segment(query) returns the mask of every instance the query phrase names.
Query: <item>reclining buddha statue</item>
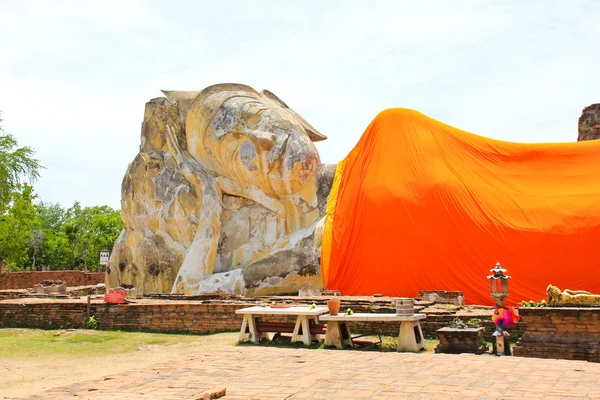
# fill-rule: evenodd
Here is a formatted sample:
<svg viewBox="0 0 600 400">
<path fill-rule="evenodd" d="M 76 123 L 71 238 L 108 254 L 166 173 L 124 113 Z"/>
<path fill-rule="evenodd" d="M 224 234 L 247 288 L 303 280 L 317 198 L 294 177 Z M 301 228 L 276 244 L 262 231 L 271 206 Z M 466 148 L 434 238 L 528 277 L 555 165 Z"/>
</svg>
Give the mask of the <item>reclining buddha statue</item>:
<svg viewBox="0 0 600 400">
<path fill-rule="evenodd" d="M 319 272 L 320 238 L 327 201 L 336 166 L 321 164 L 314 142 L 327 139 L 270 91 L 259 92 L 242 84 L 218 84 L 196 92 L 163 91 L 165 96 L 150 100 L 146 105 L 142 127 L 140 151 L 128 168 L 122 183 L 122 217 L 125 227 L 114 246 L 107 272 L 106 284 L 109 288 L 127 284 L 142 288 L 144 292 L 195 294 L 210 291 L 258 294 L 293 293 L 304 287 L 321 289 Z"/>
<path fill-rule="evenodd" d="M 550 284 L 547 288 L 547 292 L 549 299 L 548 305 L 553 306 L 572 306 L 576 305 L 593 306 L 600 306 L 600 295 L 581 290 L 572 290 L 566 289 L 562 291 L 557 287 Z"/>
</svg>

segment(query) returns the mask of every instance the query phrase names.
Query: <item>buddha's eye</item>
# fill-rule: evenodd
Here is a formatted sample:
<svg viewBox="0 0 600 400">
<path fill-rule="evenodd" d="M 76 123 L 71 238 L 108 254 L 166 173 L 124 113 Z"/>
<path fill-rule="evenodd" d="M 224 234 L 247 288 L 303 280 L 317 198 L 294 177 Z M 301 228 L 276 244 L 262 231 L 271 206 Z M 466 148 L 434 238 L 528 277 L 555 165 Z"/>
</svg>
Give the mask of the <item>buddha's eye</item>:
<svg viewBox="0 0 600 400">
<path fill-rule="evenodd" d="M 257 124 L 260 120 L 263 112 L 269 109 L 260 102 L 250 102 L 243 106 L 242 113 L 242 118 L 252 125 Z"/>
</svg>

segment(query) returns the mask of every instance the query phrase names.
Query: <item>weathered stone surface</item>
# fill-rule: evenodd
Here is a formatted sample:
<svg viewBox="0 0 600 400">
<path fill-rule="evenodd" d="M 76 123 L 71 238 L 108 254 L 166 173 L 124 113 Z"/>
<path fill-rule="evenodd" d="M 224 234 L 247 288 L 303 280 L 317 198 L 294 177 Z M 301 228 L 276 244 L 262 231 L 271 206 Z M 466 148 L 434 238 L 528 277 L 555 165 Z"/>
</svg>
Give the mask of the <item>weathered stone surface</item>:
<svg viewBox="0 0 600 400">
<path fill-rule="evenodd" d="M 327 202 L 333 183 L 334 178 L 337 164 L 323 164 L 319 166 L 316 179 L 317 185 L 317 195 L 320 215 L 325 215 L 326 212 Z"/>
<path fill-rule="evenodd" d="M 243 269 L 243 273 L 248 295 L 267 295 L 279 293 L 294 293 L 305 287 L 320 287 L 321 279 L 319 273 L 319 261 L 318 254 L 312 248 L 294 246 L 293 248 L 275 251 L 268 256 L 251 264 Z M 283 292 L 281 288 L 285 288 L 288 292 Z"/>
<path fill-rule="evenodd" d="M 591 140 L 600 139 L 600 103 L 596 104 L 593 104 L 583 109 L 581 117 L 579 118 L 578 127 L 578 141 Z"/>
<path fill-rule="evenodd" d="M 242 269 L 236 269 L 226 272 L 216 273 L 205 276 L 201 282 L 199 292 L 211 293 L 219 291 L 235 294 L 243 294 L 245 291 L 245 287 L 244 278 L 242 274 Z"/>
<path fill-rule="evenodd" d="M 197 92 L 162 91 L 166 97 L 153 99 L 146 104 L 142 132 L 140 151 L 128 168 L 122 184 L 122 216 L 125 227 L 115 244 L 109 264 L 106 282 L 109 288 L 127 284 L 142 288 L 144 293 L 169 291 L 188 294 L 218 290 L 237 292 L 241 284 L 243 291 L 259 294 L 293 293 L 304 287 L 321 288 L 319 268 L 320 242 L 326 205 L 336 165 L 322 165 L 313 142 L 326 138 L 272 93 L 268 91 L 257 92 L 248 86 L 237 84 L 218 84 Z"/>
<path fill-rule="evenodd" d="M 420 290 L 419 293 L 419 297 L 424 301 L 435 303 L 446 303 L 453 304 L 459 306 L 464 305 L 464 297 L 462 291 L 452 291 L 430 290 Z"/>
<path fill-rule="evenodd" d="M 33 286 L 33 291 L 39 294 L 66 294 L 67 288 L 65 281 L 43 281 Z"/>
</svg>

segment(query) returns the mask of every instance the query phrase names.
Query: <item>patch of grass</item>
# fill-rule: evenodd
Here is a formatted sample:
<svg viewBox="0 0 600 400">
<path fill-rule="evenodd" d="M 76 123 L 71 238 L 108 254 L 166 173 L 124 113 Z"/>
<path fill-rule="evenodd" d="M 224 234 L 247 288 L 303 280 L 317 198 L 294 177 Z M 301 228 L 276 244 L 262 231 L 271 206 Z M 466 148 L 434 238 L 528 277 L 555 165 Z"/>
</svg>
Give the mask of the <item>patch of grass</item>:
<svg viewBox="0 0 600 400">
<path fill-rule="evenodd" d="M 106 355 L 127 353 L 136 351 L 143 347 L 153 345 L 162 345 L 166 346 L 195 340 L 194 336 L 186 335 L 161 334 L 115 331 L 76 330 L 49 331 L 30 329 L 1 329 L 0 334 L 0 358 L 33 358 L 57 356 L 63 357 L 72 357 Z"/>
<path fill-rule="evenodd" d="M 388 336 L 382 336 L 382 342 L 380 346 L 383 352 L 384 351 L 396 351 L 397 347 L 397 341 L 398 341 L 396 337 Z"/>
<path fill-rule="evenodd" d="M 439 343 L 439 340 L 435 339 L 425 339 L 425 352 L 434 352 L 435 346 L 436 348 Z"/>
<path fill-rule="evenodd" d="M 381 338 L 382 342 L 380 346 L 381 351 L 397 351 L 397 346 L 398 340 L 397 336 L 382 335 Z M 433 352 L 435 348 L 438 344 L 440 340 L 434 339 L 430 339 L 424 338 L 425 346 L 425 350 L 422 352 Z M 378 341 L 378 336 L 369 336 L 365 338 L 373 341 Z"/>
<path fill-rule="evenodd" d="M 104 343 L 108 341 L 117 340 L 119 335 L 74 335 L 66 339 L 63 343 L 68 343 L 72 344 L 75 343 Z"/>
</svg>

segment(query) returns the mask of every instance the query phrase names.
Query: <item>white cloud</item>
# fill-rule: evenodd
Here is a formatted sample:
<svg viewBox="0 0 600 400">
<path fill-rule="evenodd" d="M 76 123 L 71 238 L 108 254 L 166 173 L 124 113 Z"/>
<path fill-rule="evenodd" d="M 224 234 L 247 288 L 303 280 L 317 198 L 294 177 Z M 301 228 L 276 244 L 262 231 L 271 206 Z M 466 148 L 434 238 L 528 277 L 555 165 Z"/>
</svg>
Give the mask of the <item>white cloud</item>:
<svg viewBox="0 0 600 400">
<path fill-rule="evenodd" d="M 576 140 L 576 123 L 583 106 L 600 101 L 599 55 L 596 50 L 600 32 L 595 16 L 600 14 L 600 3 L 591 1 L 470 2 L 441 0 L 425 2 L 405 1 L 351 2 L 347 1 L 309 2 L 242 1 L 222 3 L 125 1 L 115 2 L 16 2 L 0 4 L 0 37 L 10 39 L 2 41 L 0 64 L 0 110 L 4 112 L 6 130 L 17 135 L 23 144 L 34 146 L 47 169 L 36 187 L 44 200 L 69 204 L 78 199 L 84 204 L 108 204 L 119 208 L 120 184 L 127 165 L 137 153 L 144 103 L 164 89 L 197 90 L 218 82 L 238 82 L 272 90 L 330 138 L 318 145 L 324 162 L 338 162 L 352 149 L 373 117 L 387 107 L 411 107 L 465 130 L 500 139 L 530 142 Z"/>
</svg>

